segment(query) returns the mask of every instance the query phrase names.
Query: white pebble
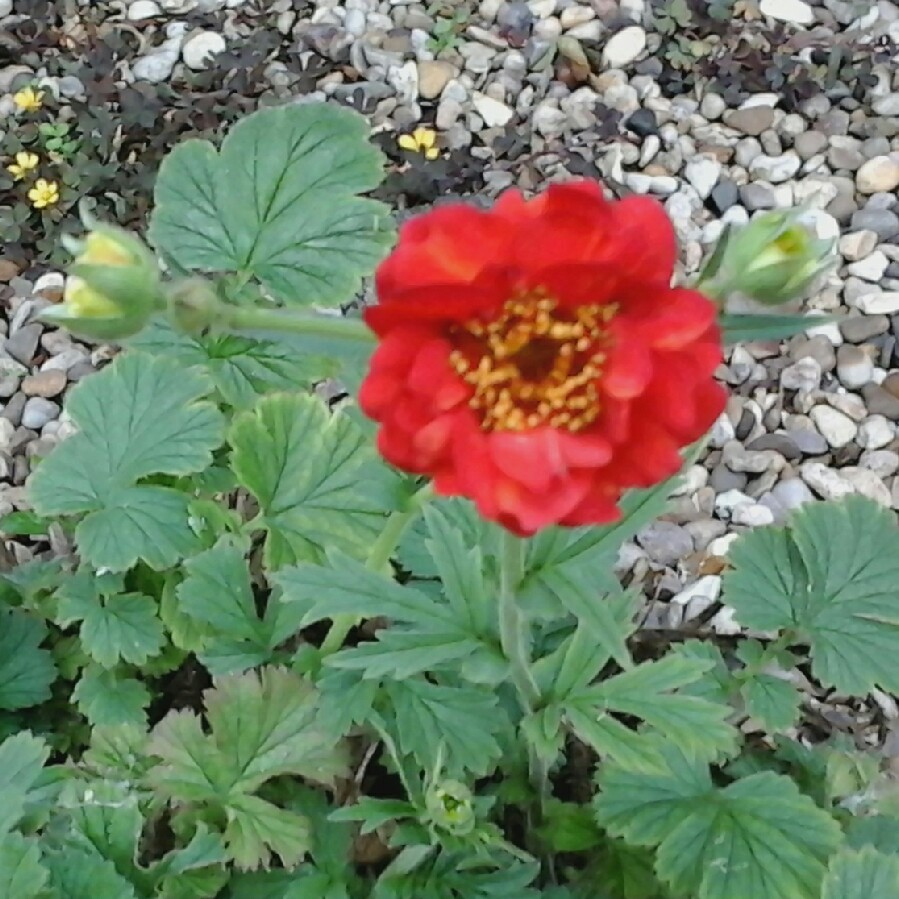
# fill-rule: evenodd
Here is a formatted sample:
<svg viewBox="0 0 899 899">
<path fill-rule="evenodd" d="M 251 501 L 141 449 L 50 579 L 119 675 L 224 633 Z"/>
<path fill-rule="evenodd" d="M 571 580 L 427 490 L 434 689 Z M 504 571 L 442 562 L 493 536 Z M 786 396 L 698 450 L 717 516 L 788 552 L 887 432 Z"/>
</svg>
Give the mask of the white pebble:
<svg viewBox="0 0 899 899">
<path fill-rule="evenodd" d="M 603 49 L 602 56 L 602 62 L 608 68 L 620 68 L 634 61 L 646 48 L 647 40 L 646 34 L 641 26 L 629 26 L 616 33 L 608 40 Z"/>
<path fill-rule="evenodd" d="M 824 436 L 830 446 L 834 448 L 838 448 L 846 445 L 854 439 L 857 433 L 857 426 L 847 415 L 829 406 L 818 405 L 811 409 L 810 415 L 820 433 Z"/>
<path fill-rule="evenodd" d="M 868 450 L 878 450 L 891 443 L 895 435 L 894 425 L 883 415 L 876 414 L 871 416 L 861 423 L 858 429 L 858 442 L 861 447 Z"/>
<path fill-rule="evenodd" d="M 182 58 L 186 65 L 193 70 L 199 71 L 208 67 L 212 57 L 225 51 L 227 45 L 223 36 L 217 32 L 209 31 L 202 31 L 187 39 L 182 49 Z"/>
</svg>

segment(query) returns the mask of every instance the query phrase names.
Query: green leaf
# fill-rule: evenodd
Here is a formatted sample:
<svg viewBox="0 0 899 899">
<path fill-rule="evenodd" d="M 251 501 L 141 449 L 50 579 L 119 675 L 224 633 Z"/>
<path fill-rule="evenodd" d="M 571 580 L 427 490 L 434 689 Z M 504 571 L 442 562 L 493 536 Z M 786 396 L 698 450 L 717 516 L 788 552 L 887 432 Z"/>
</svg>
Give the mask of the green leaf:
<svg viewBox="0 0 899 899">
<path fill-rule="evenodd" d="M 837 320 L 834 316 L 821 317 L 805 315 L 745 314 L 724 314 L 719 316 L 719 322 L 723 335 L 723 342 L 727 345 L 762 340 L 773 340 L 791 337 L 814 327 L 818 327 Z"/>
<path fill-rule="evenodd" d="M 880 853 L 870 847 L 857 852 L 844 851 L 837 855 L 831 863 L 820 899 L 872 899 L 899 896 L 899 857 Z"/>
<path fill-rule="evenodd" d="M 455 687 L 436 684 L 422 678 L 410 678 L 402 681 L 385 683 L 384 689 L 391 702 L 397 729 L 399 746 L 404 752 L 412 754 L 422 768 L 428 769 L 444 747 L 445 775 L 456 778 L 466 771 L 479 775 L 485 775 L 493 770 L 501 751 L 494 735 L 508 723 L 499 707 L 496 692 L 472 687 Z"/>
<path fill-rule="evenodd" d="M 659 878 L 668 884 L 676 895 L 694 896 L 698 899 L 744 899 L 751 896 L 763 896 L 767 899 L 818 899 L 826 862 L 843 837 L 837 823 L 799 791 L 792 779 L 770 773 L 755 774 L 716 789 L 706 767 L 700 762 L 667 746 L 661 749 L 667 770 L 654 775 L 608 764 L 600 771 L 596 811 L 599 824 L 635 846 L 658 846 L 656 868 Z"/>
<path fill-rule="evenodd" d="M 87 783 L 72 781 L 63 789 L 58 805 L 60 811 L 64 809 L 71 824 L 73 833 L 84 848 L 91 849 L 115 865 L 119 872 L 135 872 L 138 842 L 144 823 L 138 802 L 138 794 L 125 782 L 116 782 L 108 780 L 94 780 Z"/>
<path fill-rule="evenodd" d="M 43 890 L 50 873 L 42 866 L 39 846 L 34 839 L 27 839 L 17 833 L 7 833 L 0 837 L 0 899 L 35 899 L 44 894 Z"/>
<path fill-rule="evenodd" d="M 126 353 L 101 372 L 79 384 L 67 399 L 67 410 L 81 430 L 59 446 L 42 463 L 30 481 L 30 496 L 37 512 L 45 516 L 84 514 L 74 533 L 83 559 L 94 567 L 123 572 L 141 559 L 156 569 L 169 567 L 197 548 L 197 538 L 189 527 L 187 495 L 166 487 L 137 484 L 142 479 L 155 474 L 184 475 L 202 470 L 212 462 L 212 452 L 222 441 L 223 417 L 211 403 L 199 400 L 210 388 L 200 374 L 175 368 L 164 359 L 155 360 L 143 354 Z"/>
<path fill-rule="evenodd" d="M 150 705 L 151 696 L 145 685 L 135 679 L 119 675 L 115 672 L 93 665 L 85 669 L 72 694 L 72 699 L 77 703 L 79 710 L 94 726 L 132 725 L 142 727 L 146 724 L 146 708 Z"/>
<path fill-rule="evenodd" d="M 273 648 L 299 629 L 302 609 L 292 604 L 282 603 L 279 598 L 269 597 L 265 621 L 257 613 L 248 567 L 242 550 L 225 541 L 186 562 L 187 577 L 177 589 L 181 611 L 195 620 L 207 626 L 199 653 L 200 659 L 215 676 L 244 670 L 270 661 Z"/>
<path fill-rule="evenodd" d="M 116 870 L 113 864 L 92 851 L 71 846 L 59 851 L 46 852 L 45 861 L 51 873 L 51 882 L 60 897 L 67 899 L 138 899 L 134 889 Z"/>
<path fill-rule="evenodd" d="M 755 529 L 740 539 L 729 550 L 733 568 L 724 578 L 725 597 L 743 626 L 762 631 L 790 629 L 796 633 L 796 642 L 810 645 L 813 675 L 824 683 L 850 695 L 863 695 L 878 685 L 889 691 L 899 691 L 899 670 L 894 663 L 899 651 L 899 614 L 895 599 L 895 586 L 899 578 L 899 534 L 893 513 L 867 498 L 852 496 L 841 502 L 812 504 L 793 514 L 786 528 Z"/>
<path fill-rule="evenodd" d="M 193 336 L 176 331 L 169 323 L 161 319 L 152 323 L 129 342 L 130 346 L 157 357 L 164 356 L 186 367 L 196 367 L 207 372 L 225 402 L 237 408 L 249 408 L 264 394 L 280 390 L 306 390 L 323 377 L 336 374 L 339 366 L 323 355 L 320 347 L 314 355 L 302 352 L 292 345 L 288 337 L 280 334 L 279 339 L 258 339 L 235 334 Z"/>
<path fill-rule="evenodd" d="M 232 466 L 240 482 L 256 496 L 261 508 L 259 524 L 268 531 L 265 549 L 265 562 L 270 571 L 298 561 L 319 561 L 325 548 L 337 547 L 357 556 L 364 554 L 383 526 L 385 507 L 383 492 L 394 482 L 394 475 L 376 460 L 371 443 L 347 415 L 338 412 L 331 414 L 320 400 L 311 396 L 277 395 L 264 398 L 253 410 L 236 417 L 231 430 Z"/>
<path fill-rule="evenodd" d="M 225 839 L 236 862 L 244 868 L 267 864 L 273 850 L 285 864 L 293 865 L 304 851 L 308 837 L 303 817 L 286 811 L 251 794 L 274 776 L 292 774 L 327 782 L 346 768 L 342 752 L 319 730 L 314 720 L 316 697 L 307 683 L 285 669 L 265 668 L 261 672 L 225 677 L 204 694 L 209 733 L 205 733 L 200 719 L 189 711 L 170 712 L 154 729 L 149 751 L 161 760 L 149 776 L 159 792 L 178 803 L 202 802 L 221 809 L 227 819 Z"/>
<path fill-rule="evenodd" d="M 160 652 L 165 642 L 162 624 L 156 613 L 156 603 L 152 598 L 136 593 L 129 593 L 106 595 L 98 589 L 99 581 L 93 572 L 80 572 L 62 585 L 58 591 L 57 623 L 65 628 L 75 621 L 81 621 L 80 638 L 84 648 L 98 664 L 105 668 L 113 668 L 121 659 L 139 666 Z"/>
<path fill-rule="evenodd" d="M 239 122 L 226 137 L 219 152 L 207 141 L 189 140 L 176 147 L 162 163 L 156 183 L 155 204 L 148 235 L 157 248 L 183 268 L 207 272 L 240 272 L 258 279 L 279 301 L 289 304 L 339 304 L 354 295 L 362 276 L 368 274 L 385 254 L 394 237 L 383 204 L 355 195 L 376 188 L 382 177 L 383 156 L 367 142 L 368 126 L 360 115 L 327 103 L 295 104 L 258 111 Z"/>
<path fill-rule="evenodd" d="M 799 715 L 801 697 L 797 689 L 786 680 L 767 674 L 758 674 L 743 683 L 740 689 L 740 694 L 745 704 L 747 713 L 770 732 L 780 732 L 790 729 L 796 722 Z"/>
<path fill-rule="evenodd" d="M 0 834 L 6 833 L 18 823 L 24 813 L 27 800 L 49 757 L 49 749 L 44 741 L 34 736 L 29 731 L 22 731 L 4 740 L 0 747 Z"/>
<path fill-rule="evenodd" d="M 328 658 L 328 665 L 361 670 L 366 678 L 377 679 L 386 676 L 401 679 L 426 670 L 436 670 L 450 662 L 496 660 L 502 665 L 497 649 L 469 630 L 467 626 L 478 626 L 467 613 L 460 618 L 452 605 L 372 571 L 338 550 L 332 550 L 327 553 L 328 565 L 302 564 L 279 572 L 274 579 L 283 589 L 285 602 L 301 603 L 304 610 L 303 627 L 337 615 L 353 615 L 361 617 L 386 617 L 392 619 L 391 626 L 378 631 L 378 639 L 338 653 Z"/>
<path fill-rule="evenodd" d="M 646 662 L 594 685 L 581 687 L 566 698 L 563 704 L 567 714 L 572 710 L 596 720 L 605 718 L 612 712 L 638 718 L 664 735 L 671 744 L 707 760 L 713 760 L 723 752 L 732 751 L 736 741 L 735 730 L 726 723 L 731 708 L 695 696 L 674 692 L 700 679 L 710 666 L 704 660 L 690 659 L 674 654 L 670 654 L 657 661 Z M 614 754 L 608 742 L 599 751 Z"/>
<path fill-rule="evenodd" d="M 890 855 L 899 855 L 899 818 L 887 815 L 874 814 L 863 817 L 857 817 L 852 819 L 847 829 L 847 845 L 853 849 L 862 849 L 870 846 L 882 853 Z"/>
<path fill-rule="evenodd" d="M 58 675 L 51 652 L 39 647 L 48 634 L 44 623 L 23 610 L 10 609 L 0 612 L 0 709 L 12 710 L 36 706 L 50 697 L 50 688 Z"/>
<path fill-rule="evenodd" d="M 227 811 L 229 820 L 225 832 L 225 841 L 237 867 L 244 870 L 257 868 L 269 858 L 270 850 L 279 856 L 285 868 L 294 868 L 310 849 L 311 837 L 309 822 L 302 816 L 280 808 L 256 796 L 239 795 L 229 802 Z"/>
</svg>

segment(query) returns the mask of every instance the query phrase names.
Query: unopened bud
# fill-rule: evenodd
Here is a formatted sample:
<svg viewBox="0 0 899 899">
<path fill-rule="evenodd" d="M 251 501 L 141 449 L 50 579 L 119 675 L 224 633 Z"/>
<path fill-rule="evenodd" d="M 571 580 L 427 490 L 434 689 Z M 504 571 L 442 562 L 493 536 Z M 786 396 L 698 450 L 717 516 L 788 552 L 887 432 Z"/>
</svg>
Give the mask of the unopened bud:
<svg viewBox="0 0 899 899">
<path fill-rule="evenodd" d="M 469 833 L 475 828 L 476 818 L 471 791 L 462 783 L 452 780 L 445 780 L 431 787 L 426 794 L 426 804 L 430 819 L 434 826 L 453 834 L 461 836 Z"/>
<path fill-rule="evenodd" d="M 727 235 L 725 246 L 712 256 L 709 266 L 700 279 L 700 290 L 705 285 L 717 296 L 738 292 L 763 304 L 780 305 L 803 296 L 816 281 L 835 264 L 834 241 L 816 238 L 800 220 L 802 209 L 784 212 L 769 212 L 758 216 L 741 228 Z"/>
<path fill-rule="evenodd" d="M 82 241 L 68 240 L 68 246 L 77 254 L 64 290 L 63 303 L 45 311 L 42 317 L 79 335 L 104 340 L 117 340 L 131 336 L 141 330 L 155 312 L 161 309 L 163 302 L 158 266 L 152 254 L 139 239 L 121 229 L 107 225 L 97 225 Z"/>
</svg>

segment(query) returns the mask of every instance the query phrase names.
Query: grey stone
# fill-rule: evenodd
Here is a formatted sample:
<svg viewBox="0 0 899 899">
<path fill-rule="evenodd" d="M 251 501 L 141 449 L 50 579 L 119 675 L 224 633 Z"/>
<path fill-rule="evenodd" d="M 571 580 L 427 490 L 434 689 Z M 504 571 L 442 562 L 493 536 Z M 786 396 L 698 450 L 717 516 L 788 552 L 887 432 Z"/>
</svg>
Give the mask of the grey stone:
<svg viewBox="0 0 899 899">
<path fill-rule="evenodd" d="M 636 540 L 654 562 L 669 567 L 674 566 L 694 551 L 692 538 L 681 526 L 671 522 L 659 520 L 642 529 L 637 535 Z"/>
<path fill-rule="evenodd" d="M 5 349 L 9 356 L 25 365 L 30 364 L 35 354 L 42 331 L 42 326 L 36 322 L 22 326 L 5 340 Z"/>
<path fill-rule="evenodd" d="M 747 135 L 756 137 L 772 127 L 775 117 L 774 108 L 764 105 L 757 105 L 735 110 L 724 114 L 724 122 L 729 126 Z"/>
<path fill-rule="evenodd" d="M 746 449 L 753 452 L 771 450 L 777 453 L 788 461 L 796 460 L 802 457 L 802 451 L 794 438 L 791 434 L 780 432 L 763 434 L 746 444 Z"/>
<path fill-rule="evenodd" d="M 794 140 L 794 149 L 801 159 L 807 160 L 824 151 L 828 144 L 828 139 L 826 135 L 816 131 L 806 131 L 796 136 Z"/>
<path fill-rule="evenodd" d="M 885 241 L 899 235 L 899 215 L 886 209 L 875 209 L 866 207 L 853 213 L 851 219 L 852 230 L 870 230 L 875 232 L 881 241 Z"/>
<path fill-rule="evenodd" d="M 894 424 L 887 420 L 884 416 L 875 414 L 866 419 L 859 425 L 857 442 L 863 449 L 872 450 L 879 450 L 890 444 L 894 438 L 896 429 Z"/>
<path fill-rule="evenodd" d="M 840 331 L 847 342 L 858 344 L 863 343 L 873 337 L 886 333 L 890 326 L 890 319 L 885 315 L 855 315 L 840 320 Z"/>
<path fill-rule="evenodd" d="M 797 477 L 793 477 L 782 480 L 774 486 L 770 492 L 785 509 L 789 511 L 798 508 L 808 502 L 813 502 L 815 497 L 804 481 Z"/>
<path fill-rule="evenodd" d="M 3 407 L 0 416 L 10 421 L 17 426 L 20 424 L 23 410 L 27 399 L 23 393 L 16 393 Z"/>
<path fill-rule="evenodd" d="M 899 399 L 881 386 L 876 384 L 868 384 L 861 390 L 868 410 L 872 414 L 880 414 L 892 421 L 899 421 Z"/>
<path fill-rule="evenodd" d="M 25 403 L 21 419 L 21 423 L 24 427 L 39 430 L 50 421 L 57 418 L 61 410 L 58 404 L 41 397 L 31 397 Z"/>
<path fill-rule="evenodd" d="M 800 475 L 805 483 L 820 496 L 829 500 L 837 500 L 855 493 L 855 488 L 850 482 L 842 477 L 838 472 L 820 462 L 806 462 L 800 468 Z"/>
<path fill-rule="evenodd" d="M 845 446 L 855 438 L 857 433 L 857 426 L 853 420 L 842 412 L 830 406 L 819 405 L 813 407 L 809 414 L 819 431 L 825 438 L 831 447 L 837 448 Z"/>
<path fill-rule="evenodd" d="M 19 388 L 22 378 L 27 374 L 28 370 L 26 367 L 14 359 L 8 356 L 0 354 L 0 398 L 7 398 L 13 396 Z"/>
<path fill-rule="evenodd" d="M 780 382 L 782 389 L 795 390 L 804 393 L 808 393 L 818 388 L 822 377 L 822 366 L 816 359 L 809 355 L 801 357 L 792 365 L 788 366 L 781 371 Z"/>
<path fill-rule="evenodd" d="M 837 375 L 843 385 L 850 390 L 858 389 L 871 381 L 874 370 L 874 366 L 871 356 L 861 348 L 851 344 L 844 344 L 837 349 L 837 363 L 836 367 Z"/>
</svg>

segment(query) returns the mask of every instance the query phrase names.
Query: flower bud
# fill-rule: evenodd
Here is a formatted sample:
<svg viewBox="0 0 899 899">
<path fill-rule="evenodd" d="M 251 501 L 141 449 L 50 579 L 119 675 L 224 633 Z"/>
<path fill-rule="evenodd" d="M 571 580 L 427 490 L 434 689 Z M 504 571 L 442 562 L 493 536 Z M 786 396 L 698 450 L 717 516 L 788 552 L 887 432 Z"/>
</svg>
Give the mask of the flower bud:
<svg viewBox="0 0 899 899">
<path fill-rule="evenodd" d="M 76 255 L 64 292 L 63 303 L 44 312 L 42 318 L 86 337 L 104 340 L 116 340 L 131 336 L 143 328 L 154 313 L 163 307 L 164 302 L 157 261 L 140 240 L 123 230 L 109 225 L 97 225 L 80 241 L 68 240 L 67 245 Z"/>
<path fill-rule="evenodd" d="M 802 209 L 783 212 L 769 212 L 758 216 L 745 226 L 727 236 L 725 248 L 714 254 L 700 280 L 700 290 L 707 284 L 713 293 L 720 296 L 738 292 L 763 304 L 779 305 L 802 296 L 835 262 L 834 241 L 816 238 L 800 220 Z"/>
<path fill-rule="evenodd" d="M 475 828 L 476 818 L 471 791 L 462 783 L 452 780 L 446 780 L 432 786 L 426 794 L 426 806 L 432 823 L 436 827 L 458 836 L 470 833 Z"/>
</svg>

